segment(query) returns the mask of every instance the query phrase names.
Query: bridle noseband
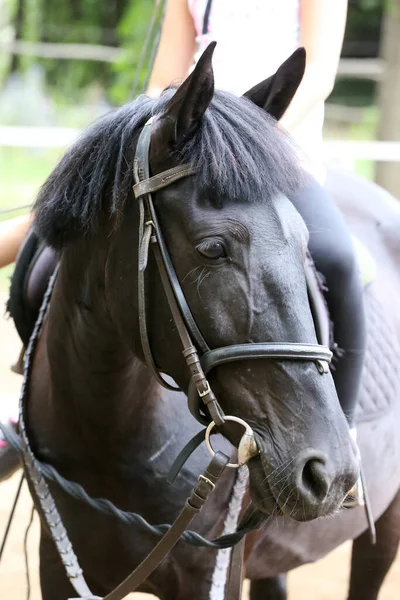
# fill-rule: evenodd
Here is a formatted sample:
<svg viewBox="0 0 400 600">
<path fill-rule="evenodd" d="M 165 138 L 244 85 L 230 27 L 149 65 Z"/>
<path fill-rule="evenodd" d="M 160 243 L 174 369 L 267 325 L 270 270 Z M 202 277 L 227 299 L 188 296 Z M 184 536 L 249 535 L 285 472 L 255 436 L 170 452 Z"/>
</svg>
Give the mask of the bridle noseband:
<svg viewBox="0 0 400 600">
<path fill-rule="evenodd" d="M 187 165 L 178 166 L 151 177 L 149 159 L 153 118 L 145 124 L 138 140 L 134 164 L 134 180 L 133 193 L 139 204 L 140 217 L 139 234 L 139 264 L 138 275 L 140 336 L 146 363 L 160 383 L 169 389 L 180 390 L 169 385 L 161 376 L 155 364 L 151 350 L 147 329 L 145 299 L 145 283 L 144 276 L 148 261 L 148 249 L 151 243 L 164 290 L 166 294 L 174 322 L 183 346 L 182 352 L 191 373 L 188 395 L 189 408 L 197 420 L 203 424 L 209 425 L 210 421 L 219 427 L 225 423 L 225 416 L 208 382 L 207 375 L 216 366 L 233 361 L 264 358 L 282 360 L 313 361 L 321 375 L 329 372 L 329 364 L 333 355 L 328 347 L 319 344 L 279 343 L 247 343 L 212 349 L 208 346 L 195 322 L 174 269 L 159 223 L 153 202 L 152 194 L 184 178 L 195 175 L 196 169 Z M 201 401 L 209 412 L 209 418 L 201 409 Z"/>
</svg>

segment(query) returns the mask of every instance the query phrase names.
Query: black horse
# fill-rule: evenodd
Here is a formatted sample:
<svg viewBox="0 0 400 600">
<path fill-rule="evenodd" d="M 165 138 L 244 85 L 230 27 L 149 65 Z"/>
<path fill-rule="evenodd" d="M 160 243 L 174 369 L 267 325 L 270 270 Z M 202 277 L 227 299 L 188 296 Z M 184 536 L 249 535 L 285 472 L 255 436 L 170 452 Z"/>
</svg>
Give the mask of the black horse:
<svg viewBox="0 0 400 600">
<path fill-rule="evenodd" d="M 214 90 L 210 48 L 178 91 L 166 90 L 158 101 L 143 96 L 93 125 L 61 161 L 41 190 L 36 206 L 36 228 L 45 241 L 60 253 L 60 267 L 44 327 L 34 357 L 26 414 L 29 435 L 36 456 L 58 468 L 64 476 L 82 484 L 92 497 L 106 497 L 123 510 L 137 511 L 152 523 L 173 522 L 207 457 L 206 449 L 197 450 L 171 488 L 165 479 L 175 456 L 200 427 L 187 410 L 185 395 L 163 390 L 145 363 L 139 332 L 137 275 L 139 210 L 132 193 L 135 146 L 145 122 L 153 116 L 150 162 L 152 175 L 186 162 L 197 168 L 197 173 L 154 194 L 156 210 L 179 281 L 199 329 L 210 347 L 262 342 L 316 343 L 315 327 L 309 305 L 305 272 L 308 229 L 287 197 L 301 182 L 303 176 L 294 147 L 270 115 L 281 114 L 291 101 L 305 68 L 297 53 L 285 63 L 285 68 L 242 98 Z M 266 516 L 263 528 L 249 537 L 246 552 L 246 574 L 252 581 L 252 600 L 286 598 L 281 573 L 324 554 L 347 539 L 355 539 L 350 599 L 374 600 L 397 549 L 399 534 L 400 443 L 398 365 L 389 352 L 382 372 L 373 373 L 378 385 L 361 398 L 386 399 L 387 411 L 382 418 L 359 424 L 359 440 L 377 526 L 378 546 L 370 548 L 365 532 L 366 524 L 363 510 L 339 511 L 344 497 L 358 476 L 356 456 L 330 373 L 321 375 L 313 362 L 259 359 L 224 364 L 210 372 L 210 382 L 225 413 L 244 419 L 254 429 L 260 454 L 249 461 L 249 489 L 253 505 Z M 102 515 L 52 486 L 60 510 L 92 591 L 102 596 L 114 588 L 155 545 L 154 537 Z M 387 202 L 376 208 L 367 196 L 345 204 L 359 235 L 375 255 L 381 271 L 365 297 L 371 319 L 388 324 L 387 333 L 392 352 L 397 353 L 400 331 L 396 300 L 399 296 L 400 210 Z M 167 600 L 209 599 L 216 551 L 190 547 L 181 542 L 141 588 Z M 157 367 L 187 391 L 189 375 L 152 254 L 146 274 L 149 339 Z M 64 600 L 74 595 L 46 527 L 42 527 L 40 550 L 43 600 Z M 221 533 L 235 475 L 227 470 L 206 509 L 196 521 L 196 530 L 208 537 Z M 383 350 L 371 345 L 367 368 Z"/>
</svg>

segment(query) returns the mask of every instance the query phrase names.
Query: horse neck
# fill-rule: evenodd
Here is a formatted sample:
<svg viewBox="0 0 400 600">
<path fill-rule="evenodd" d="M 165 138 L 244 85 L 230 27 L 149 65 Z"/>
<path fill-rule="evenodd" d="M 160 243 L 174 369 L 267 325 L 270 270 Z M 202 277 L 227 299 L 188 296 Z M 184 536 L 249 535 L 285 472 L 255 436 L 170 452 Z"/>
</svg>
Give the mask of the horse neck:
<svg viewBox="0 0 400 600">
<path fill-rule="evenodd" d="M 159 386 L 153 379 L 147 368 L 122 339 L 108 311 L 105 295 L 105 249 L 97 248 L 92 252 L 84 243 L 64 251 L 51 303 L 47 326 L 47 351 L 50 370 L 51 396 L 57 404 L 57 411 L 60 415 L 60 407 L 66 407 L 62 417 L 72 424 L 78 422 L 94 435 L 100 434 L 106 427 L 109 435 L 121 435 L 125 429 L 132 435 L 132 427 L 141 421 L 142 410 L 148 411 L 155 397 L 160 395 Z"/>
</svg>

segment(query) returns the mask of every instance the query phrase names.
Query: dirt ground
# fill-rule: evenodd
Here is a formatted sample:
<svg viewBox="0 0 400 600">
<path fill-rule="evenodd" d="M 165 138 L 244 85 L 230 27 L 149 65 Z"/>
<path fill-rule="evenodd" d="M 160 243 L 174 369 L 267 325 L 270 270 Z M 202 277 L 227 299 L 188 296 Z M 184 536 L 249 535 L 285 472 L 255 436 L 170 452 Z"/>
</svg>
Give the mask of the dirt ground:
<svg viewBox="0 0 400 600">
<path fill-rule="evenodd" d="M 320 562 L 297 569 L 289 577 L 290 598 L 294 600 L 345 600 L 348 577 L 350 544 L 345 544 Z M 0 600 L 23 600 L 26 596 L 26 581 L 23 548 L 24 533 L 30 517 L 32 503 L 25 487 L 24 492 L 16 513 L 16 517 L 12 527 L 0 569 Z M 0 319 L 0 414 L 6 412 L 15 404 L 22 378 L 10 372 L 9 366 L 17 357 L 20 345 L 10 322 Z M 38 522 L 36 516 L 28 543 L 32 591 L 31 600 L 41 600 L 38 580 Z M 0 486 L 0 540 L 2 536 L 5 525 L 19 480 L 19 473 Z M 388 576 L 380 596 L 380 600 L 400 600 L 400 555 L 399 555 Z M 151 596 L 140 594 L 132 594 L 132 600 L 145 600 Z M 5 294 L 0 292 L 0 307 L 4 306 Z"/>
</svg>

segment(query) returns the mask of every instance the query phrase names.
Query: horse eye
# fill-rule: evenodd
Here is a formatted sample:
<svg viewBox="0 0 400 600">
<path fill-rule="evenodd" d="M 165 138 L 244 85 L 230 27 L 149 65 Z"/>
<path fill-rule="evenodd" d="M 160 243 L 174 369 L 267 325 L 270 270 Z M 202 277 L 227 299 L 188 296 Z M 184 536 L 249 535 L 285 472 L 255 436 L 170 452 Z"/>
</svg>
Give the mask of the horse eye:
<svg viewBox="0 0 400 600">
<path fill-rule="evenodd" d="M 221 258 L 225 258 L 227 255 L 224 247 L 222 243 L 218 241 L 213 240 L 209 240 L 198 245 L 196 248 L 200 255 L 210 260 L 216 260 Z"/>
</svg>

